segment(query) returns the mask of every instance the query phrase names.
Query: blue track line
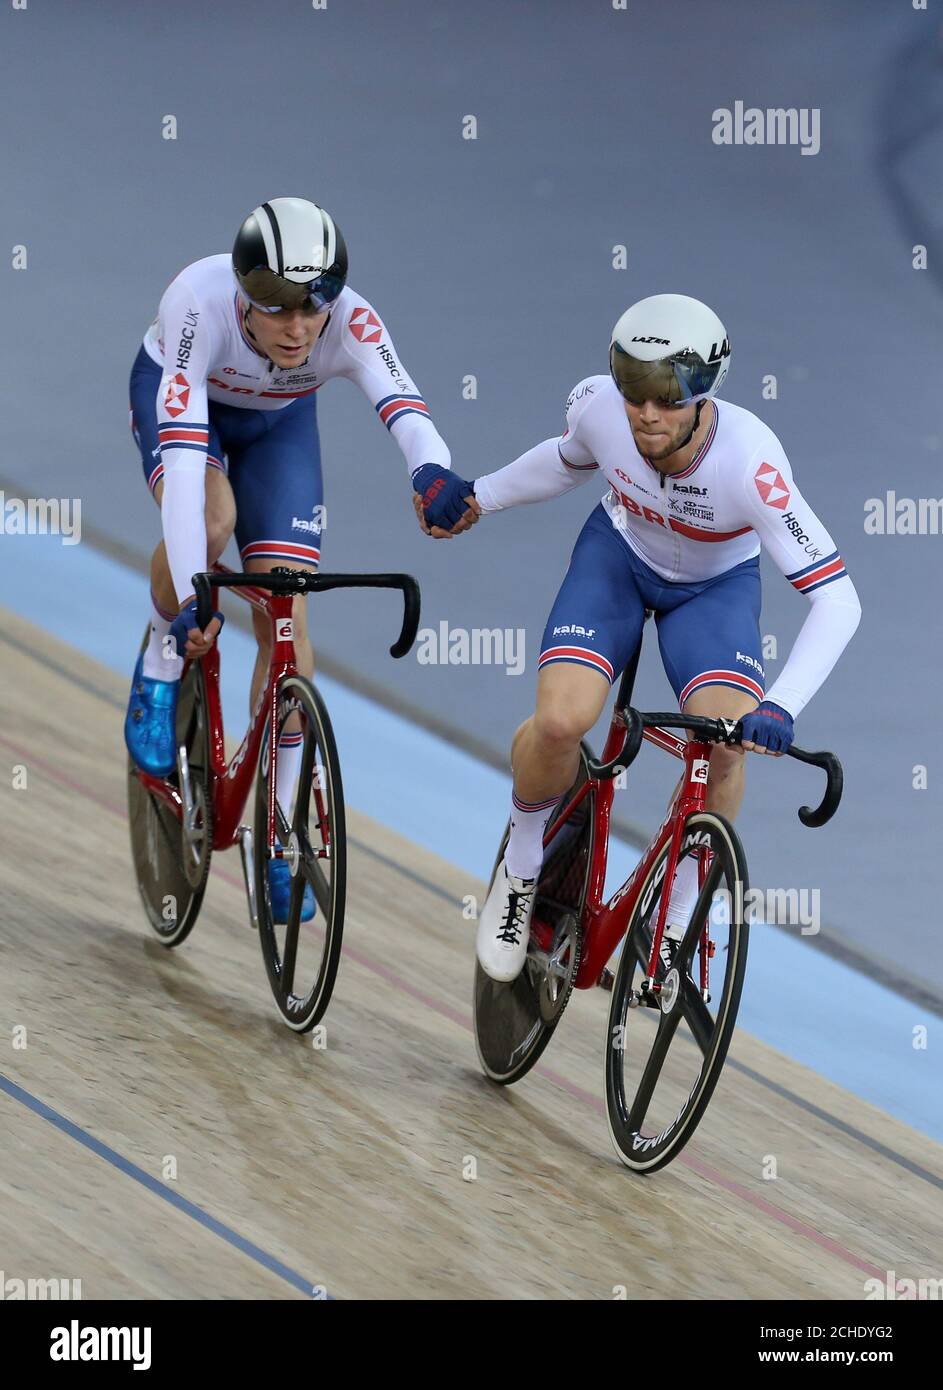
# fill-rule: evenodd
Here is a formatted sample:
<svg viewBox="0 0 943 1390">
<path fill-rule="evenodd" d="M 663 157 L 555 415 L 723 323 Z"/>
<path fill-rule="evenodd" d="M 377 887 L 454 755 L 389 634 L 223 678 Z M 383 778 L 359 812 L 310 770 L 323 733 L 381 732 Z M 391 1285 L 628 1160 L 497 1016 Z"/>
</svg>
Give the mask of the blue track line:
<svg viewBox="0 0 943 1390">
<path fill-rule="evenodd" d="M 12 1098 L 124 1174 L 284 1281 L 314 1300 L 317 1286 L 191 1201 L 180 1195 L 135 1164 L 0 1073 L 0 1089 Z"/>
</svg>

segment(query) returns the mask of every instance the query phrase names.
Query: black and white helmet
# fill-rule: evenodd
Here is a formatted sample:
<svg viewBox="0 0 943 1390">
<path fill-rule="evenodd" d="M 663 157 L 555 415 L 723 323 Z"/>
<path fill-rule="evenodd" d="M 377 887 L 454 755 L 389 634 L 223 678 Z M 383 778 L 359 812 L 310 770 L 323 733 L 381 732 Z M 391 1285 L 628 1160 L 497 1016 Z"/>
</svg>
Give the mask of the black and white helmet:
<svg viewBox="0 0 943 1390">
<path fill-rule="evenodd" d="M 715 312 L 698 300 L 683 295 L 663 294 L 649 297 L 631 306 L 619 319 L 613 331 L 610 348 L 610 370 L 620 392 L 632 405 L 641 406 L 649 399 L 673 405 L 697 403 L 715 395 L 727 374 L 731 352 L 726 330 Z"/>
<path fill-rule="evenodd" d="M 252 304 L 267 312 L 304 307 L 309 304 L 318 310 L 330 307 L 345 287 L 348 267 L 347 253 L 343 236 L 330 215 L 316 204 L 301 198 L 283 197 L 265 202 L 251 213 L 238 232 L 233 249 L 233 268 L 241 291 Z"/>
</svg>

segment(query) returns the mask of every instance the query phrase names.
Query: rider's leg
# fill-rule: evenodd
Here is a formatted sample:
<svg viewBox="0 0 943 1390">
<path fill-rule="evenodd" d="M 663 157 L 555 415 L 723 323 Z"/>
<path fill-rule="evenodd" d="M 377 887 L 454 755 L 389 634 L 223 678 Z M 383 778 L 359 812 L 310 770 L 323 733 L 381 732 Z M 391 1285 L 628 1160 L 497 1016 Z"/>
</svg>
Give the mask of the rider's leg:
<svg viewBox="0 0 943 1390">
<path fill-rule="evenodd" d="M 658 617 L 659 637 L 665 668 L 683 710 L 689 714 L 735 721 L 757 706 L 763 694 L 762 646 L 759 629 L 760 585 L 757 561 L 746 562 L 702 586 L 690 586 L 695 592 Z M 745 785 L 745 753 L 741 748 L 715 744 L 710 751 L 709 777 L 705 800 L 706 808 L 733 820 L 739 812 Z M 668 923 L 676 932 L 687 925 L 698 893 L 697 858 L 691 854 L 680 862 L 669 906 Z"/>
<path fill-rule="evenodd" d="M 177 679 L 182 669 L 182 657 L 168 658 L 163 651 L 163 640 L 179 607 L 166 554 L 165 542 L 161 540 L 152 555 L 150 566 L 152 611 L 150 639 L 145 653 L 144 674 L 154 679 Z M 207 540 L 207 562 L 210 566 L 220 558 L 234 530 L 236 519 L 236 507 L 232 489 L 224 472 L 216 465 L 208 465 L 205 474 L 205 520 Z M 153 496 L 160 507 L 164 485 L 162 478 L 154 485 Z"/>
<path fill-rule="evenodd" d="M 176 709 L 183 659 L 165 651 L 164 640 L 179 607 L 167 565 L 163 541 L 152 558 L 152 607 L 148 640 L 135 666 L 125 722 L 125 741 L 134 763 L 143 770 L 157 776 L 166 776 L 172 771 L 176 757 L 175 740 Z M 210 562 L 215 560 L 224 548 L 233 528 L 234 512 L 231 492 L 225 476 L 217 467 L 206 467 L 206 520 Z M 158 502 L 163 490 L 162 480 L 153 488 Z"/>
<path fill-rule="evenodd" d="M 236 449 L 231 471 L 239 516 L 236 532 L 245 571 L 266 573 L 277 567 L 313 572 L 318 568 L 323 510 L 318 433 L 314 397 L 293 404 L 263 422 L 266 429 Z M 287 720 L 281 734 L 276 762 L 276 788 L 284 812 L 288 816 L 300 768 L 302 750 L 300 716 L 295 712 Z M 269 675 L 272 638 L 271 621 L 253 609 L 253 626 L 258 648 L 250 695 L 250 709 L 254 709 Z M 314 657 L 308 631 L 306 595 L 294 598 L 292 608 L 296 663 L 300 674 L 310 678 L 314 670 Z"/>
<path fill-rule="evenodd" d="M 578 768 L 580 740 L 596 722 L 606 702 L 612 681 L 638 648 L 644 620 L 644 605 L 635 583 L 627 544 L 615 531 L 602 505 L 598 507 L 584 525 L 544 632 L 539 660 L 538 692 L 536 712 L 517 732 L 512 747 L 513 792 L 508 846 L 479 919 L 477 947 L 480 966 L 494 979 L 507 982 L 519 973 L 525 962 L 537 879 L 543 856 L 542 835 L 556 803 L 572 784 Z"/>
<path fill-rule="evenodd" d="M 740 747 L 716 745 L 711 749 L 709 776 L 706 798 L 706 808 L 734 821 L 739 811 L 745 788 L 745 751 Z M 685 712 L 692 715 L 736 721 L 756 707 L 759 701 L 753 696 L 722 685 L 701 687 L 685 704 Z"/>
<path fill-rule="evenodd" d="M 556 803 L 572 784 L 578 768 L 580 739 L 594 726 L 604 707 L 612 682 L 634 654 L 641 639 L 645 608 L 634 574 L 631 553 L 601 505 L 588 518 L 575 545 L 567 571 L 545 627 L 538 664 L 538 696 L 535 714 L 517 731 L 512 746 L 511 763 L 514 779 L 510 838 L 506 859 L 509 874 L 524 879 L 535 876 L 542 860 L 542 835 Z"/>
<path fill-rule="evenodd" d="M 287 818 L 290 814 L 294 788 L 298 778 L 303 748 L 300 716 L 293 712 L 282 727 L 277 753 L 276 774 L 277 795 Z M 253 626 L 258 648 L 252 680 L 250 708 L 254 710 L 270 669 L 272 646 L 271 622 L 267 615 L 253 608 Z M 292 610 L 296 663 L 300 674 L 312 678 L 314 670 L 314 657 L 307 624 L 307 595 L 298 595 L 293 599 Z M 265 573 L 276 567 L 287 566 L 284 559 L 250 559 L 244 561 L 246 572 Z M 316 571 L 317 565 L 302 565 L 292 561 L 290 568 L 312 572 Z"/>
<path fill-rule="evenodd" d="M 510 837 L 505 858 L 509 874 L 524 879 L 535 877 L 543 858 L 542 836 L 555 805 L 572 784 L 578 770 L 580 741 L 598 720 L 610 692 L 610 681 L 598 671 L 578 663 L 562 661 L 544 666 L 538 677 L 536 712 L 519 728 L 513 740 L 511 758 L 514 781 Z"/>
</svg>

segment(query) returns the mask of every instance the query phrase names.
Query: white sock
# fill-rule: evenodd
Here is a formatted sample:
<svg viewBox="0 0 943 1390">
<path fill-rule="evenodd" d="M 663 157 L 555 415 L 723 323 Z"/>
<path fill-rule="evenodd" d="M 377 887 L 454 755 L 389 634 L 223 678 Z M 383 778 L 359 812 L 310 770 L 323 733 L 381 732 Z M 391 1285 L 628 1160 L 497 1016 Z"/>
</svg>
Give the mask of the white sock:
<svg viewBox="0 0 943 1390">
<path fill-rule="evenodd" d="M 180 656 L 172 657 L 167 655 L 164 645 L 164 640 L 168 633 L 173 617 L 163 612 L 157 605 L 152 595 L 152 605 L 149 640 L 144 655 L 142 672 L 145 678 L 166 681 L 180 680 L 184 659 Z"/>
<path fill-rule="evenodd" d="M 303 749 L 303 731 L 293 732 L 282 732 L 279 741 L 276 766 L 276 795 L 286 819 L 290 819 L 294 796 L 294 791 L 300 771 Z"/>
<path fill-rule="evenodd" d="M 675 940 L 680 940 L 689 923 L 699 893 L 698 872 L 699 855 L 689 854 L 679 862 L 668 908 L 666 923 L 666 935 Z"/>
<path fill-rule="evenodd" d="M 508 875 L 529 880 L 536 877 L 543 861 L 543 835 L 551 815 L 560 800 L 559 795 L 538 803 L 527 803 L 512 792 L 511 829 L 505 859 Z"/>
</svg>

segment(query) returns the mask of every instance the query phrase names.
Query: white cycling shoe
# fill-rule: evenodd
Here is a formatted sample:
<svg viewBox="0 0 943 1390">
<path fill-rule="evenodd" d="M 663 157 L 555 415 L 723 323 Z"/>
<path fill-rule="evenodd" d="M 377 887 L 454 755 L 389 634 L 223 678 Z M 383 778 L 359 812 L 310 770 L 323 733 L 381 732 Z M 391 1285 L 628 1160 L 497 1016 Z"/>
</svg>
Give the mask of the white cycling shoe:
<svg viewBox="0 0 943 1390">
<path fill-rule="evenodd" d="M 507 983 L 514 980 L 521 973 L 527 954 L 531 918 L 533 913 L 536 879 L 522 879 L 509 875 L 502 859 L 480 917 L 477 934 L 477 956 L 482 969 L 495 981 Z"/>
</svg>

